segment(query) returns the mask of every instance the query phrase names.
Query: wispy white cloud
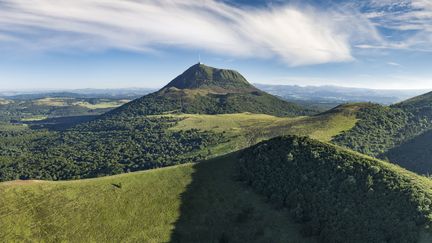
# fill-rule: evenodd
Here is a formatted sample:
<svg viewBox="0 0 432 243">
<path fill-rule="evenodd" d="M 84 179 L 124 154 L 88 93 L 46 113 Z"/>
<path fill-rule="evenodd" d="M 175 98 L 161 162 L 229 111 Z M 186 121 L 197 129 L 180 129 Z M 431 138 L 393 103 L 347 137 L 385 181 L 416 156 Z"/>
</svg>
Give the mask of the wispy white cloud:
<svg viewBox="0 0 432 243">
<path fill-rule="evenodd" d="M 387 62 L 387 65 L 398 67 L 401 67 L 402 65 L 398 63 L 394 62 Z"/>
<path fill-rule="evenodd" d="M 278 58 L 291 66 L 334 62 L 352 61 L 351 49 L 352 43 L 363 44 L 363 40 L 380 39 L 373 26 L 365 17 L 344 12 L 332 11 L 318 11 L 311 7 L 280 6 L 257 9 L 236 7 L 212 0 L 189 1 L 185 0 L 72 0 L 1 0 L 0 4 L 0 43 L 5 40 L 1 36 L 9 36 L 8 41 L 14 40 L 17 45 L 36 50 L 60 50 L 70 48 L 76 48 L 92 50 L 103 50 L 112 48 L 139 51 L 156 51 L 163 47 L 171 47 L 204 50 L 224 55 L 239 57 Z"/>
<path fill-rule="evenodd" d="M 368 9 L 363 15 L 372 21 L 375 25 L 386 29 L 399 32 L 395 36 L 399 40 L 383 40 L 383 42 L 378 44 L 366 44 L 360 45 L 360 49 L 365 47 L 381 49 L 385 48 L 390 49 L 404 49 L 414 51 L 432 51 L 432 1 L 428 0 L 367 0 Z"/>
</svg>

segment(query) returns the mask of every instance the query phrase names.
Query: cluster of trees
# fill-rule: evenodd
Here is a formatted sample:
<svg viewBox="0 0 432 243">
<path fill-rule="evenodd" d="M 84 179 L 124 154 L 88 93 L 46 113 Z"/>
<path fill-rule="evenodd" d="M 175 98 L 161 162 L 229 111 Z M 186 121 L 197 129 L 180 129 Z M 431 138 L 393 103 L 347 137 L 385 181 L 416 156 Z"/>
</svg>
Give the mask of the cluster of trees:
<svg viewBox="0 0 432 243">
<path fill-rule="evenodd" d="M 303 232 L 307 235 L 317 235 L 322 242 L 417 242 L 420 232 L 426 232 L 432 224 L 432 193 L 429 185 L 424 185 L 420 183 L 430 183 L 415 175 L 381 161 L 375 160 L 326 144 L 311 139 L 292 136 L 277 138 L 261 143 L 243 151 L 240 155 L 240 161 L 237 167 L 237 174 L 239 179 L 267 198 L 271 202 L 283 208 L 288 208 L 293 218 L 304 225 Z"/>
<path fill-rule="evenodd" d="M 148 169 L 201 160 L 211 155 L 207 148 L 226 140 L 222 134 L 201 131 L 194 129 L 186 131 L 170 131 L 169 127 L 175 125 L 178 120 L 167 117 L 158 118 L 142 117 L 128 118 L 124 117 L 113 119 L 99 119 L 81 124 L 63 132 L 49 132 L 44 130 L 36 131 L 22 131 L 21 133 L 4 131 L 0 132 L 1 149 L 0 154 L 0 181 L 19 179 L 44 179 L 53 180 L 86 178 L 117 174 L 125 172 Z"/>
</svg>

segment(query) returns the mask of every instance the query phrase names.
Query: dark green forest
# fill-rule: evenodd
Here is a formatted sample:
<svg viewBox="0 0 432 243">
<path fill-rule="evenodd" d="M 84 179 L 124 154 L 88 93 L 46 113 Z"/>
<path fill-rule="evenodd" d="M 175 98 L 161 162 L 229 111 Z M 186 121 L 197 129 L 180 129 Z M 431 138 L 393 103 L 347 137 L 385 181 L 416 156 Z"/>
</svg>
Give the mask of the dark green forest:
<svg viewBox="0 0 432 243">
<path fill-rule="evenodd" d="M 388 158 L 389 160 L 402 166 L 403 167 L 416 172 L 430 176 L 432 172 L 432 131 L 428 131 L 395 147 L 391 149 L 384 154 L 384 157 Z"/>
<path fill-rule="evenodd" d="M 0 147 L 4 148 L 0 152 L 0 181 L 19 179 L 36 179 L 57 180 L 86 178 L 110 175 L 126 172 L 156 168 L 187 162 L 194 162 L 205 158 L 211 155 L 207 148 L 224 141 L 223 135 L 210 132 L 199 131 L 195 129 L 184 131 L 173 132 L 166 129 L 176 124 L 177 120 L 170 118 L 141 118 L 105 119 L 99 119 L 78 125 L 66 131 L 56 132 L 44 130 L 4 131 L 0 132 Z"/>
<path fill-rule="evenodd" d="M 303 137 L 288 136 L 276 138 L 259 144 L 245 150 L 241 153 L 237 171 L 239 180 L 243 181 L 257 192 L 265 196 L 268 201 L 281 208 L 287 208 L 294 219 L 304 225 L 303 234 L 318 236 L 322 242 L 416 242 L 419 238 L 421 233 L 432 225 L 432 207 L 432 194 L 429 186 L 424 187 L 421 183 L 425 179 L 395 166 L 354 153 L 340 148 Z"/>
</svg>

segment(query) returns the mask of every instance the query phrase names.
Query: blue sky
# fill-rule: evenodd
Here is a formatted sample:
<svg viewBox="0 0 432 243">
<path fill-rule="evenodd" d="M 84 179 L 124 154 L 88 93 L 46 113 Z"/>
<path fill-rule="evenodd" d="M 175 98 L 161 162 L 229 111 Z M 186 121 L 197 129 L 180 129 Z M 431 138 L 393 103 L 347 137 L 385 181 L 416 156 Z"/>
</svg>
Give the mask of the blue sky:
<svg viewBox="0 0 432 243">
<path fill-rule="evenodd" d="M 250 82 L 273 84 L 334 85 L 388 89 L 432 89 L 432 0 L 312 0 L 308 1 L 208 0 L 172 0 L 168 1 L 144 0 L 59 0 L 0 0 L 0 90 L 150 87 L 159 88 L 197 61 L 199 54 L 203 63 L 213 66 L 239 70 Z"/>
</svg>

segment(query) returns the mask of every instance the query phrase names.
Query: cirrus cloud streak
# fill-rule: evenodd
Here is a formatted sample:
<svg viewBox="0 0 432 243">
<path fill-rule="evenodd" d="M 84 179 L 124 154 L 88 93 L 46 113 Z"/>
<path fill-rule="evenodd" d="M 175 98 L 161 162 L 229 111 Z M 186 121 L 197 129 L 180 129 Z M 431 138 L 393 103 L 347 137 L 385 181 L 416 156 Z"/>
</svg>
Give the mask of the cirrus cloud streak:
<svg viewBox="0 0 432 243">
<path fill-rule="evenodd" d="M 221 55 L 245 58 L 277 58 L 292 66 L 348 61 L 352 60 L 351 47 L 359 35 L 363 41 L 376 40 L 380 38 L 371 24 L 365 18 L 361 19 L 358 15 L 333 11 L 318 11 L 314 8 L 288 5 L 275 8 L 240 8 L 212 0 L 189 1 L 183 0 L 73 0 L 0 0 L 0 48 L 21 48 L 44 51 L 54 51 L 73 49 L 96 50 L 117 49 L 144 52 L 158 51 L 167 48 L 178 48 L 192 50 L 204 50 Z"/>
</svg>

